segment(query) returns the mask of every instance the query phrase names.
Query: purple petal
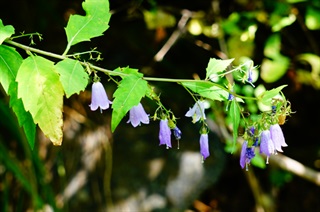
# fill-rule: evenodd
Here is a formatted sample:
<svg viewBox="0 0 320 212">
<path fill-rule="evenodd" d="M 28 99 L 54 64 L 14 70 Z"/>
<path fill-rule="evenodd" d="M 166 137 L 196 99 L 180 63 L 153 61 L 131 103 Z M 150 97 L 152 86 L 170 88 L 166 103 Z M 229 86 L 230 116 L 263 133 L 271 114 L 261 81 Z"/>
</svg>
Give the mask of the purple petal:
<svg viewBox="0 0 320 212">
<path fill-rule="evenodd" d="M 209 147 L 208 138 L 208 134 L 201 134 L 200 139 L 200 152 L 203 157 L 203 159 L 205 159 L 210 156 Z"/>
<path fill-rule="evenodd" d="M 281 127 L 278 125 L 280 124 L 270 125 L 270 130 L 271 140 L 273 141 L 274 147 L 277 151 L 282 152 L 283 152 L 282 148 L 280 147 L 284 147 L 288 146 L 285 142 L 284 136 Z"/>
<path fill-rule="evenodd" d="M 260 153 L 264 153 L 265 155 L 269 156 L 274 153 L 274 145 L 272 140 L 271 139 L 270 131 L 268 130 L 266 130 L 261 133 L 261 134 Z"/>
<path fill-rule="evenodd" d="M 92 85 L 92 89 L 91 104 L 89 105 L 91 110 L 94 111 L 98 109 L 99 108 L 105 110 L 109 108 L 109 104 L 113 103 L 108 99 L 105 89 L 101 83 L 102 82 L 94 82 Z"/>
<path fill-rule="evenodd" d="M 247 160 L 246 155 L 246 151 L 248 142 L 246 140 L 242 145 L 242 147 L 240 157 L 240 165 L 243 169 L 246 165 L 246 158 Z"/>
<path fill-rule="evenodd" d="M 158 145 L 166 145 L 168 149 L 170 147 L 171 149 L 171 131 L 168 125 L 168 121 L 167 119 L 163 119 L 161 120 L 160 121 L 160 127 L 159 136 L 160 144 Z"/>
<path fill-rule="evenodd" d="M 139 123 L 149 124 L 149 117 L 147 113 L 145 111 L 141 103 L 140 103 L 136 106 L 132 107 L 132 108 L 129 113 L 129 119 L 127 123 L 131 123 L 133 127 L 136 127 L 141 124 Z"/>
</svg>

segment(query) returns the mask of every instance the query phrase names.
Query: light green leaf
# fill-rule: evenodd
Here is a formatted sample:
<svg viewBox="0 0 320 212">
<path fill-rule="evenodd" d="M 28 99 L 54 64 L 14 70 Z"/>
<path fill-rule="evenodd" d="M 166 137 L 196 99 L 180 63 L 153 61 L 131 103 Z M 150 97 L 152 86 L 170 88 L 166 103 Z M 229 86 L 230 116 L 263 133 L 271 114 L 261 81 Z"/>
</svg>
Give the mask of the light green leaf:
<svg viewBox="0 0 320 212">
<path fill-rule="evenodd" d="M 111 15 L 109 11 L 109 0 L 87 0 L 81 4 L 86 13 L 86 16 L 75 15 L 71 15 L 68 22 L 67 26 L 65 29 L 67 35 L 68 45 L 69 47 L 83 41 L 90 41 L 91 38 L 97 37 L 103 35 L 103 32 L 107 30 L 109 27 L 108 23 Z"/>
<path fill-rule="evenodd" d="M 16 52 L 14 48 L 2 45 L 0 47 L 0 81 L 5 91 L 10 97 L 10 105 L 13 111 L 16 115 L 18 120 L 19 126 L 23 127 L 26 137 L 32 150 L 34 147 L 36 127 L 34 123 L 30 113 L 25 110 L 23 105 L 22 100 L 17 98 L 17 89 L 18 85 L 15 81 L 18 70 L 22 62 L 22 58 L 18 52 Z"/>
<path fill-rule="evenodd" d="M 270 83 L 274 82 L 280 79 L 286 72 L 289 66 L 290 60 L 288 57 L 283 56 L 280 52 L 281 39 L 279 33 L 275 33 L 269 37 L 266 44 L 264 51 L 264 55 L 267 57 L 262 61 L 261 68 L 261 77 L 265 82 Z M 266 59 L 269 58 L 271 59 Z"/>
<path fill-rule="evenodd" d="M 234 59 L 221 60 L 219 59 L 211 58 L 209 61 L 208 65 L 206 69 L 206 79 L 209 79 L 212 74 L 216 74 L 223 71 L 231 64 Z"/>
<path fill-rule="evenodd" d="M 281 86 L 280 86 L 271 90 L 266 91 L 261 94 L 258 98 L 264 105 L 271 106 L 272 104 L 272 98 L 273 98 L 277 95 L 278 95 L 281 90 L 288 85 L 283 85 Z"/>
<path fill-rule="evenodd" d="M 115 92 L 113 96 L 115 97 L 112 106 L 113 110 L 112 114 L 111 129 L 113 133 L 114 131 L 120 122 L 129 110 L 134 106 L 138 105 L 141 100 L 142 97 L 145 96 L 146 90 L 147 92 L 148 86 L 147 81 L 144 80 L 140 77 L 138 77 L 134 75 L 129 75 L 125 77 L 124 77 L 121 82 L 118 88 Z"/>
<path fill-rule="evenodd" d="M 231 118 L 233 125 L 233 149 L 232 147 L 233 151 L 237 140 L 238 134 L 238 129 L 240 122 L 240 111 L 238 103 L 234 100 L 231 103 L 229 114 Z"/>
<path fill-rule="evenodd" d="M 259 154 L 256 154 L 254 158 L 252 158 L 251 163 L 253 165 L 257 167 L 262 169 L 266 168 L 266 162 L 264 158 Z"/>
<path fill-rule="evenodd" d="M 5 39 L 10 38 L 13 33 L 14 35 L 14 27 L 10 25 L 8 25 L 4 26 L 1 19 L 0 20 L 0 45 L 2 44 Z"/>
<path fill-rule="evenodd" d="M 123 73 L 129 75 L 129 74 L 134 75 L 138 77 L 143 77 L 143 74 L 138 71 L 138 69 L 135 69 L 127 67 L 121 68 L 120 67 L 116 69 L 115 68 L 114 72 L 118 72 Z"/>
<path fill-rule="evenodd" d="M 66 94 L 67 98 L 74 94 L 79 94 L 79 92 L 84 90 L 86 87 L 88 83 L 88 79 L 89 77 L 82 66 L 79 61 L 67 58 L 61 61 L 55 65 L 56 70 L 60 75 L 60 80 Z"/>
<path fill-rule="evenodd" d="M 193 91 L 193 92 L 197 93 L 203 97 L 206 98 L 213 100 L 223 101 L 228 99 L 228 97 L 229 93 L 221 88 L 217 86 L 213 83 L 208 81 L 205 81 L 201 82 L 182 82 L 181 84 L 186 87 Z"/>
<path fill-rule="evenodd" d="M 26 110 L 30 112 L 36 124 L 38 124 L 43 133 L 52 141 L 54 145 L 61 145 L 62 141 L 62 125 L 63 123 L 62 116 L 63 96 L 64 94 L 62 86 L 59 80 L 59 76 L 55 71 L 53 62 L 42 57 L 32 55 L 23 61 L 19 69 L 16 80 L 18 83 L 18 98 L 21 98 Z"/>
<path fill-rule="evenodd" d="M 307 9 L 305 17 L 306 21 L 306 26 L 307 26 L 309 30 L 319 30 L 320 28 L 320 16 L 319 9 L 316 9 L 316 7 L 308 6 L 307 5 Z"/>
</svg>

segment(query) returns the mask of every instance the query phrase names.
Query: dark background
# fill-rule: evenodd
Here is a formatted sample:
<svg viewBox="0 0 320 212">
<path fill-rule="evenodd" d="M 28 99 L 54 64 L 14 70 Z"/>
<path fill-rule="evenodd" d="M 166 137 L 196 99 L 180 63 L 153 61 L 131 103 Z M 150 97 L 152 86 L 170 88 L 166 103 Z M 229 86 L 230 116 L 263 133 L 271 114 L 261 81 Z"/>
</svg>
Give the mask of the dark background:
<svg viewBox="0 0 320 212">
<path fill-rule="evenodd" d="M 112 144 L 112 160 L 107 156 L 108 150 L 101 154 L 106 157 L 98 159 L 97 166 L 87 174 L 88 181 L 62 208 L 57 206 L 56 210 L 71 211 L 87 210 L 100 211 L 105 209 L 109 193 L 104 188 L 112 162 L 111 193 L 114 205 L 135 195 L 145 188 L 146 196 L 140 199 L 146 199 L 151 194 L 158 194 L 168 201 L 166 205 L 152 211 L 182 211 L 188 209 L 199 211 L 257 211 L 259 205 L 253 195 L 254 190 L 263 189 L 261 196 L 273 202 L 265 210 L 282 211 L 320 211 L 320 188 L 313 183 L 282 170 L 272 163 L 265 170 L 250 166 L 250 174 L 242 171 L 239 165 L 237 153 L 232 155 L 224 151 L 224 139 L 214 132 L 210 132 L 210 146 L 211 156 L 204 164 L 205 174 L 200 185 L 179 205 L 166 196 L 166 189 L 170 180 L 178 176 L 179 162 L 184 152 L 198 152 L 199 126 L 192 124 L 189 118 L 184 117 L 185 112 L 193 105 L 193 100 L 186 91 L 175 83 L 152 83 L 161 95 L 162 102 L 180 118 L 178 122 L 183 134 L 179 149 L 168 150 L 158 146 L 158 122 L 151 121 L 150 125 L 133 128 L 125 123 L 127 116 L 113 134 L 109 133 L 110 111 L 105 111 L 103 115 L 89 111 L 87 105 L 91 103 L 89 91 L 65 100 L 66 107 L 74 109 L 92 123 L 88 128 L 86 124 L 80 124 L 75 136 L 67 137 L 61 147 L 54 147 L 50 144 L 42 145 L 43 139 L 40 134 L 35 149 L 31 154 L 27 146 L 19 141 L 14 134 L 9 132 L 6 119 L 1 121 L 1 151 L 16 159 L 12 160 L 11 167 L 16 164 L 24 170 L 31 171 L 25 163 L 30 160 L 34 167 L 34 175 L 29 175 L 37 178 L 39 196 L 44 203 L 53 204 L 56 195 L 60 193 L 83 165 L 79 157 L 83 152 L 83 148 L 78 140 L 85 134 L 95 132 L 99 127 L 104 126 L 107 137 Z M 192 79 L 195 73 L 204 79 L 206 67 L 210 57 L 219 58 L 218 52 L 223 52 L 217 38 L 210 38 L 203 35 L 195 36 L 186 31 L 182 35 L 172 47 L 161 62 L 154 61 L 153 57 L 160 50 L 176 27 L 160 29 L 147 29 L 142 10 L 165 9 L 179 21 L 183 9 L 205 12 L 204 20 L 208 25 L 228 18 L 231 13 L 240 13 L 258 10 L 263 10 L 269 15 L 275 11 L 276 1 L 219 1 L 219 15 L 213 13 L 211 5 L 213 1 L 134 1 L 110 0 L 110 6 L 113 13 L 110 23 L 110 28 L 102 36 L 74 46 L 70 52 L 86 51 L 96 46 L 104 59 L 94 64 L 111 70 L 116 68 L 129 66 L 140 70 L 145 76 Z M 310 65 L 298 63 L 295 59 L 298 54 L 309 53 L 319 55 L 319 30 L 308 30 L 307 34 L 300 22 L 296 21 L 281 30 L 281 53 L 292 60 L 285 75 L 275 82 L 266 84 L 261 78 L 255 84 L 263 84 L 269 89 L 284 84 L 289 84 L 283 91 L 295 112 L 282 127 L 288 146 L 283 154 L 319 172 L 320 168 L 319 122 L 320 116 L 319 107 L 320 95 L 319 90 L 309 84 L 298 82 L 296 71 L 301 67 L 311 71 Z M 44 40 L 40 42 L 35 37 L 36 47 L 47 51 L 62 54 L 67 43 L 64 28 L 71 13 L 84 14 L 80 1 L 31 1 L 13 1 L 1 2 L 0 15 L 4 25 L 14 25 L 16 34 L 38 32 L 42 34 Z M 14 211 L 23 211 L 34 206 L 34 201 L 15 173 L 6 165 L 2 165 L 3 170 L 0 175 L 0 188 L 3 208 Z M 259 22 L 254 42 L 254 53 L 252 58 L 256 64 L 260 64 L 264 57 L 263 52 L 266 40 L 273 32 L 267 24 Z M 158 158 L 165 164 L 160 173 L 153 179 L 148 178 L 148 163 Z M 307 5 L 313 5 L 320 10 L 314 0 L 290 5 L 298 10 L 303 19 Z M 143 102 L 147 112 L 152 115 L 157 105 L 145 98 Z M 113 83 L 102 77 L 109 97 L 116 88 Z M 196 45 L 199 40 L 211 46 L 210 51 Z M 248 180 L 258 179 L 259 189 L 249 185 Z M 243 19 L 237 24 L 245 29 L 248 20 Z M 315 46 L 309 42 L 307 36 L 311 36 L 317 42 Z M 20 38 L 18 42 L 29 44 L 29 38 Z M 65 110 L 66 122 L 72 116 Z M 61 175 L 58 170 L 62 167 L 66 173 Z M 232 35 L 225 34 L 223 39 L 228 40 Z M 8 100 L 2 95 L 3 104 Z"/>
</svg>

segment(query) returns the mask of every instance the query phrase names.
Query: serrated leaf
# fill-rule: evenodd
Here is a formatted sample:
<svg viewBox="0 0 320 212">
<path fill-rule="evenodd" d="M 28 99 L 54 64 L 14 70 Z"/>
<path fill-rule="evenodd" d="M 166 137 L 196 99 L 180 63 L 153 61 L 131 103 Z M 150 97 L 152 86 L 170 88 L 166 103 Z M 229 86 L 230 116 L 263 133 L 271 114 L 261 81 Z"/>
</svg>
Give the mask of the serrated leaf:
<svg viewBox="0 0 320 212">
<path fill-rule="evenodd" d="M 22 100 L 17 98 L 17 91 L 18 85 L 15 81 L 10 85 L 9 89 L 10 101 L 10 105 L 12 109 L 16 115 L 18 120 L 19 126 L 23 127 L 27 140 L 32 150 L 33 149 L 34 149 L 36 130 L 36 125 L 30 113 L 25 110 Z"/>
<path fill-rule="evenodd" d="M 237 140 L 238 134 L 238 129 L 240 122 L 240 110 L 238 106 L 238 103 L 234 100 L 233 100 L 230 107 L 229 114 L 231 118 L 233 125 L 233 149 L 232 147 L 233 151 Z"/>
<path fill-rule="evenodd" d="M 3 45 L 0 46 L 0 81 L 5 91 L 10 97 L 10 105 L 13 111 L 16 115 L 18 120 L 19 126 L 23 127 L 26 137 L 32 150 L 34 147 L 36 127 L 30 113 L 25 110 L 22 100 L 17 98 L 17 89 L 18 85 L 15 81 L 18 70 L 22 62 L 22 58 L 18 52 L 16 52 L 14 48 Z"/>
<path fill-rule="evenodd" d="M 121 82 L 118 88 L 115 92 L 113 96 L 115 97 L 112 106 L 113 110 L 112 114 L 111 129 L 113 133 L 114 131 L 120 122 L 129 110 L 134 106 L 138 105 L 141 100 L 141 99 L 145 94 L 148 88 L 148 86 L 147 81 L 144 80 L 140 77 L 138 77 L 134 75 L 129 75 L 125 77 L 124 77 Z"/>
<path fill-rule="evenodd" d="M 138 69 L 135 69 L 127 67 L 121 68 L 120 67 L 116 69 L 115 68 L 114 72 L 118 72 L 130 75 L 134 75 L 138 77 L 143 77 L 143 74 L 138 71 Z"/>
<path fill-rule="evenodd" d="M 205 81 L 201 82 L 182 82 L 181 84 L 186 87 L 193 91 L 193 92 L 197 93 L 203 97 L 206 98 L 213 100 L 223 101 L 228 99 L 228 97 L 229 93 L 216 85 L 216 84 L 213 83 L 208 81 Z"/>
<path fill-rule="evenodd" d="M 54 66 L 53 62 L 42 57 L 31 55 L 23 61 L 18 71 L 16 80 L 18 83 L 18 98 L 21 98 L 26 110 L 30 112 L 33 118 L 35 123 L 37 123 L 45 135 L 52 141 L 54 145 L 61 145 L 62 139 L 62 125 L 63 123 L 62 116 L 63 96 L 64 94 L 62 86 L 59 80 L 59 75 L 54 70 Z"/>
<path fill-rule="evenodd" d="M 60 75 L 60 81 L 63 87 L 66 94 L 67 98 L 74 94 L 79 94 L 79 92 L 84 90 L 87 86 L 89 77 L 82 66 L 79 61 L 67 58 L 61 61 L 55 65 L 56 70 Z"/>
<path fill-rule="evenodd" d="M 266 91 L 264 92 L 258 97 L 261 102 L 265 105 L 270 106 L 272 105 L 272 98 L 273 98 L 277 95 L 278 95 L 281 90 L 288 85 L 283 85 L 281 86 L 280 86 L 271 90 Z"/>
<path fill-rule="evenodd" d="M 206 69 L 206 79 L 209 79 L 212 74 L 216 74 L 223 71 L 231 64 L 234 59 L 220 60 L 221 59 L 210 58 L 208 65 Z"/>
<path fill-rule="evenodd" d="M 14 48 L 8 46 L 2 45 L 0 47 L 0 82 L 3 88 L 8 95 L 8 90 L 10 85 L 15 79 L 18 70 L 22 62 L 22 58 L 19 53 L 16 52 Z"/>
<path fill-rule="evenodd" d="M 14 27 L 12 25 L 8 25 L 4 26 L 1 19 L 0 20 L 0 45 L 2 44 L 5 39 L 10 38 L 13 33 L 14 35 Z"/>
<path fill-rule="evenodd" d="M 75 15 L 71 15 L 68 22 L 67 26 L 65 29 L 67 35 L 68 47 L 84 41 L 90 41 L 91 38 L 97 37 L 103 35 L 103 32 L 107 30 L 109 27 L 108 23 L 111 15 L 109 11 L 109 0 L 87 0 L 81 4 L 86 14 L 85 16 Z"/>
</svg>

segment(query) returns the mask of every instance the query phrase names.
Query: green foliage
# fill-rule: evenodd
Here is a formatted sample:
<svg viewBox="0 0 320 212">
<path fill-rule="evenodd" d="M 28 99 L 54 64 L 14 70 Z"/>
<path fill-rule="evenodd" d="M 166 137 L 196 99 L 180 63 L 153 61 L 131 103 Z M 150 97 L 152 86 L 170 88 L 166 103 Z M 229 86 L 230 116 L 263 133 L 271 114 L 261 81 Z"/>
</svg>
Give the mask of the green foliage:
<svg viewBox="0 0 320 212">
<path fill-rule="evenodd" d="M 1 19 L 0 20 L 0 45 L 2 44 L 4 40 L 10 37 L 11 37 L 12 34 L 14 34 L 14 30 L 13 26 L 10 25 L 4 26 Z"/>
<path fill-rule="evenodd" d="M 224 89 L 220 86 L 214 83 L 207 81 L 197 81 L 191 82 L 182 82 L 181 84 L 186 87 L 193 91 L 193 92 L 197 93 L 203 97 L 206 98 L 213 100 L 224 101 L 228 99 L 228 97 L 229 93 Z"/>
<path fill-rule="evenodd" d="M 238 130 L 240 122 L 240 110 L 239 105 L 236 101 L 236 100 L 231 101 L 230 110 L 229 114 L 232 121 L 233 127 L 233 149 L 232 147 L 233 151 L 236 144 L 238 136 Z"/>
<path fill-rule="evenodd" d="M 130 74 L 122 79 L 118 88 L 114 94 L 115 99 L 114 100 L 112 106 L 113 110 L 112 115 L 111 128 L 112 132 L 114 131 L 120 122 L 129 110 L 134 106 L 138 105 L 141 100 L 142 97 L 145 96 L 146 92 L 148 88 L 148 83 L 140 77 L 139 77 L 134 74 Z"/>
<path fill-rule="evenodd" d="M 221 60 L 213 58 L 212 57 L 209 61 L 208 65 L 206 69 L 206 79 L 209 79 L 213 74 L 217 74 L 221 72 L 226 70 L 227 67 L 231 64 L 234 59 Z"/>
<path fill-rule="evenodd" d="M 280 86 L 271 90 L 263 92 L 259 97 L 260 101 L 265 105 L 270 106 L 272 105 L 272 101 L 275 96 L 279 94 L 279 93 L 283 88 L 287 86 L 288 85 L 284 85 Z"/>
<path fill-rule="evenodd" d="M 52 141 L 54 145 L 61 145 L 62 139 L 62 126 L 63 122 L 62 117 L 63 95 L 63 89 L 59 80 L 59 76 L 55 71 L 54 63 L 42 57 L 31 55 L 23 61 L 18 71 L 16 80 L 18 83 L 18 97 L 22 99 L 26 110 L 30 112 L 35 123 L 38 124 L 43 133 Z"/>
<path fill-rule="evenodd" d="M 1 73 L 0 78 L 0 82 L 3 87 L 5 91 L 10 97 L 10 105 L 12 108 L 18 119 L 19 125 L 23 128 L 31 148 L 33 149 L 35 140 L 35 135 L 36 127 L 30 114 L 30 113 L 25 111 L 22 100 L 17 98 L 17 88 L 18 84 L 15 81 L 18 70 L 23 60 L 21 56 L 16 52 L 14 48 L 2 45 L 0 47 L 0 69 Z"/>
<path fill-rule="evenodd" d="M 86 87 L 88 83 L 88 74 L 87 74 L 82 66 L 79 61 L 66 58 L 55 65 L 55 70 L 59 73 L 61 82 L 67 97 L 68 99 L 71 95 L 75 94 L 79 94 L 79 92 L 84 90 Z"/>
<path fill-rule="evenodd" d="M 67 26 L 65 29 L 68 41 L 68 45 L 67 50 L 71 46 L 84 41 L 88 41 L 92 38 L 103 35 L 103 32 L 109 28 L 109 22 L 111 15 L 109 11 L 109 0 L 87 0 L 82 4 L 83 8 L 86 12 L 86 16 L 75 15 L 71 15 L 68 22 Z"/>
</svg>

